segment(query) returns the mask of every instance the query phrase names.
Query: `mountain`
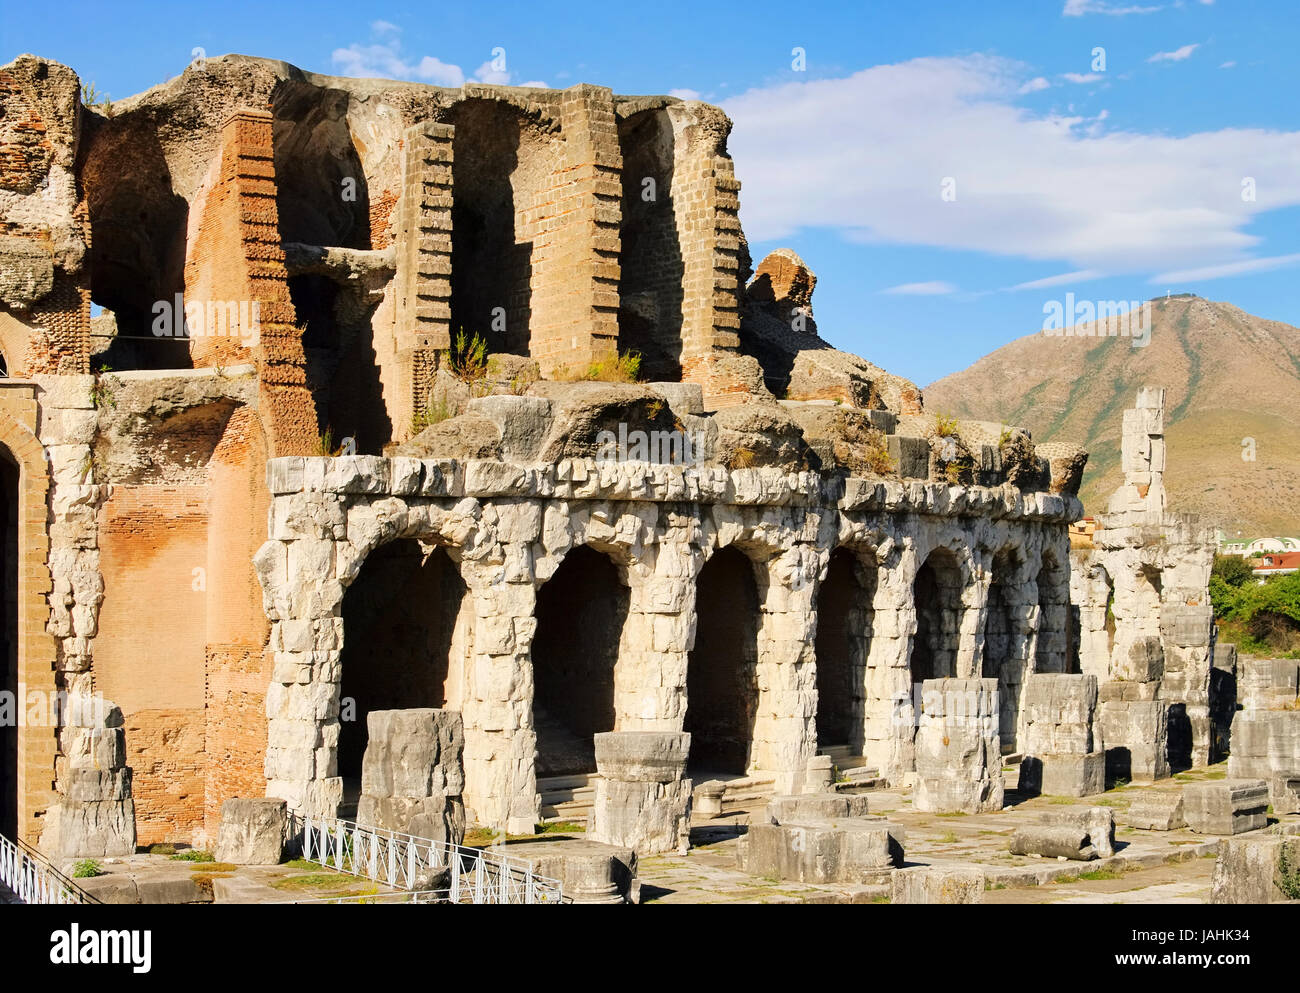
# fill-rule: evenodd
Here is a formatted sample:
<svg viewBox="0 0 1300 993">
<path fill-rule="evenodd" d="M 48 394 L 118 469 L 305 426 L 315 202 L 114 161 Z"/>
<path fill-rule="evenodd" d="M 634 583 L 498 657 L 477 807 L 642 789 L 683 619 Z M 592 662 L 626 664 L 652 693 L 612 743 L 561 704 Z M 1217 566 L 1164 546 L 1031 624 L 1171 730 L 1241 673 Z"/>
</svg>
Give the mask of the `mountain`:
<svg viewBox="0 0 1300 993">
<path fill-rule="evenodd" d="M 1036 333 L 1014 340 L 965 369 L 931 384 L 924 392 L 926 409 L 951 416 L 1003 422 L 1027 427 L 1036 441 L 1072 441 L 1088 449 L 1090 456 L 1080 494 L 1089 515 L 1104 511 L 1107 498 L 1119 483 L 1122 410 L 1132 405 L 1138 388 L 1146 385 L 1166 388 L 1167 489 L 1171 509 L 1200 514 L 1235 538 L 1300 533 L 1300 328 L 1252 316 L 1231 305 L 1188 294 L 1150 300 L 1149 342 L 1136 348 L 1132 337 Z M 1097 324 L 1083 324 L 1069 332 L 1096 330 Z M 1255 461 L 1244 459 L 1253 438 Z"/>
</svg>

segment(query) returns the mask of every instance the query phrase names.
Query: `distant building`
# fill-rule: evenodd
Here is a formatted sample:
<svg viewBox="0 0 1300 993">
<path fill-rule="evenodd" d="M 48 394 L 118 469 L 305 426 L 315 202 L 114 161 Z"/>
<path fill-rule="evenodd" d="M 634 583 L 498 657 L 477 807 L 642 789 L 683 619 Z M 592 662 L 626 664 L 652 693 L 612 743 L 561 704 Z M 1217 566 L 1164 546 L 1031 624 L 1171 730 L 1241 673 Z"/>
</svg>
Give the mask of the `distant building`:
<svg viewBox="0 0 1300 993">
<path fill-rule="evenodd" d="M 1273 552 L 1264 554 L 1258 567 L 1253 570 L 1254 575 L 1265 578 L 1275 575 L 1294 573 L 1300 570 L 1300 551 L 1289 551 L 1287 552 Z"/>
<path fill-rule="evenodd" d="M 1230 542 L 1223 531 L 1219 530 L 1217 534 L 1220 554 L 1238 555 L 1248 557 L 1258 554 L 1300 552 L 1300 538 L 1292 537 L 1272 537 L 1260 538 L 1249 541 L 1239 540 Z"/>
</svg>

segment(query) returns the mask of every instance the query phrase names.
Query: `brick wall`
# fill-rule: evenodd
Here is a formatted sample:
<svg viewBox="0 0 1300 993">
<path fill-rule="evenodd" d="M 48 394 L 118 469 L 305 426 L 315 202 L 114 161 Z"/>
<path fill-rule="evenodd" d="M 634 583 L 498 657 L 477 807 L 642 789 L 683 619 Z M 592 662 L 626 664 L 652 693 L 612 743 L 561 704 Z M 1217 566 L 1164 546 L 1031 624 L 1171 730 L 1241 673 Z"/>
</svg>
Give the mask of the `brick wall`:
<svg viewBox="0 0 1300 993">
<path fill-rule="evenodd" d="M 538 361 L 544 377 L 567 367 L 583 370 L 589 363 L 613 357 L 617 353 L 618 333 L 619 239 L 622 161 L 610 89 L 582 84 L 565 90 L 561 102 L 563 157 L 531 209 L 524 215 L 521 239 L 533 242 L 529 354 Z"/>
<path fill-rule="evenodd" d="M 240 325 L 235 334 L 197 338 L 190 344 L 195 365 L 257 362 L 260 384 L 259 408 L 275 455 L 308 454 L 315 450 L 318 433 L 314 405 L 306 384 L 304 352 L 290 296 L 279 235 L 271 114 L 262 111 L 240 110 L 223 125 L 218 174 L 203 206 L 198 232 L 187 253 L 185 269 L 185 303 L 258 301 L 259 325 L 255 346 L 244 344 L 248 329 Z"/>
<path fill-rule="evenodd" d="M 451 346 L 452 174 L 454 127 L 427 121 L 407 130 L 403 152 L 403 190 L 399 224 L 395 344 L 402 383 L 398 408 L 393 413 L 398 432 L 427 403 L 439 351 Z"/>
</svg>

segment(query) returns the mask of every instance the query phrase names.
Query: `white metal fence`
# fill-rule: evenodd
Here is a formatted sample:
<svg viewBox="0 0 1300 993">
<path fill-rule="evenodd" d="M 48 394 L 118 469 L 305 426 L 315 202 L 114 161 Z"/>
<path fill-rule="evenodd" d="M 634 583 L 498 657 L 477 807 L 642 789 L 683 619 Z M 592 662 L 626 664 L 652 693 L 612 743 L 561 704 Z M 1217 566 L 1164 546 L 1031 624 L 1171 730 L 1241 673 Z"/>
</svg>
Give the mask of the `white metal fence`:
<svg viewBox="0 0 1300 993">
<path fill-rule="evenodd" d="M 79 904 L 97 902 L 76 884 L 57 870 L 37 852 L 21 842 L 15 842 L 0 834 L 0 881 L 17 896 L 20 901 L 27 904 Z"/>
<path fill-rule="evenodd" d="M 559 904 L 562 900 L 561 882 L 535 874 L 531 861 L 384 830 L 364 827 L 345 820 L 294 817 L 294 824 L 301 858 L 397 889 L 422 893 L 437 889 L 448 902 L 470 904 Z"/>
</svg>

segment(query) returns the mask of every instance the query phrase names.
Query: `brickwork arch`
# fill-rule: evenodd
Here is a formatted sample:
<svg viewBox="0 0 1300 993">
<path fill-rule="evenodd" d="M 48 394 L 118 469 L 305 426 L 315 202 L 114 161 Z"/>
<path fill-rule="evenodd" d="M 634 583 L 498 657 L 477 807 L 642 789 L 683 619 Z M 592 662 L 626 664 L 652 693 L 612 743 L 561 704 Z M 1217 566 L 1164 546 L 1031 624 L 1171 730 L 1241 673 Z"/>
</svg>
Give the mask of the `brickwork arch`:
<svg viewBox="0 0 1300 993">
<path fill-rule="evenodd" d="M 12 685 L 4 688 L 18 692 L 16 706 L 19 713 L 28 715 L 27 700 L 44 701 L 38 710 L 29 711 L 46 715 L 45 723 L 3 729 L 5 735 L 16 734 L 16 749 L 5 757 L 14 759 L 14 780 L 3 783 L 14 812 L 4 830 L 15 830 L 19 838 L 35 845 L 39 838 L 41 818 L 54 798 L 57 728 L 51 726 L 52 703 L 57 697 L 54 640 L 45 629 L 49 614 L 48 596 L 52 588 L 48 562 L 47 502 L 49 479 L 44 450 L 27 423 L 35 420 L 35 398 L 18 398 L 7 390 L 0 394 L 0 457 L 16 469 L 16 549 L 5 548 L 6 581 L 16 580 L 15 643 L 11 656 L 16 667 Z M 9 560 L 15 550 L 16 561 Z"/>
</svg>

